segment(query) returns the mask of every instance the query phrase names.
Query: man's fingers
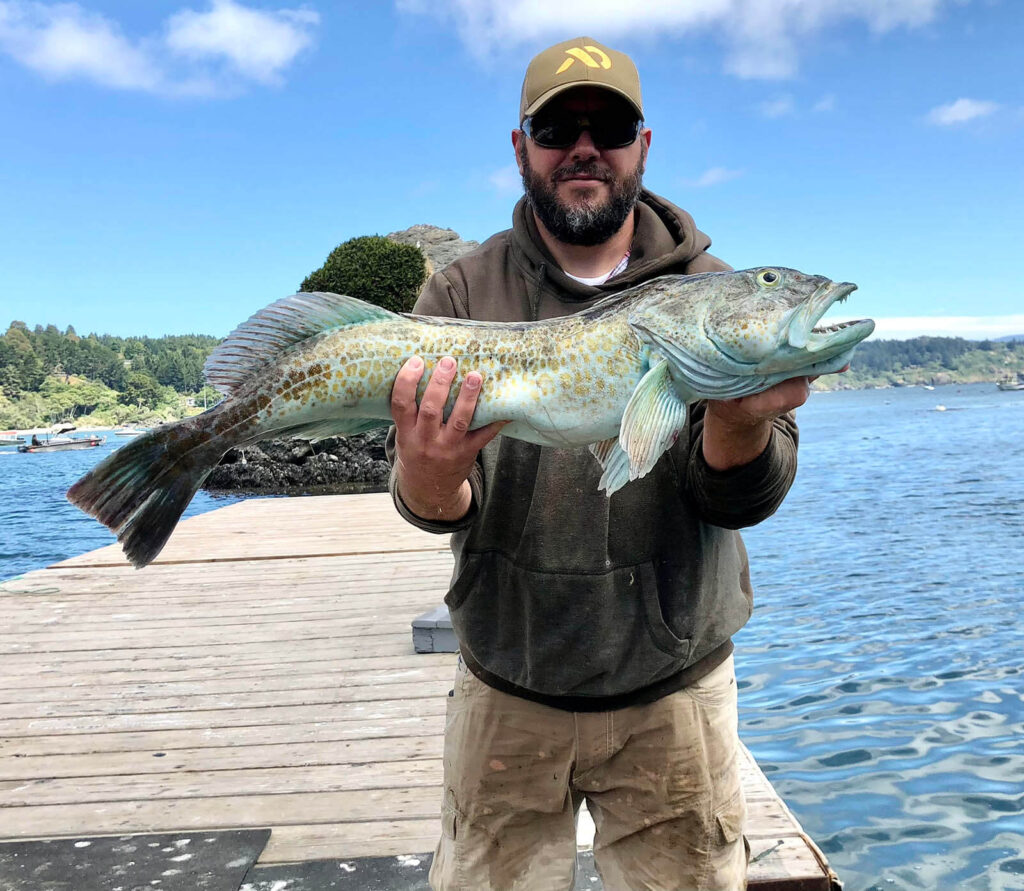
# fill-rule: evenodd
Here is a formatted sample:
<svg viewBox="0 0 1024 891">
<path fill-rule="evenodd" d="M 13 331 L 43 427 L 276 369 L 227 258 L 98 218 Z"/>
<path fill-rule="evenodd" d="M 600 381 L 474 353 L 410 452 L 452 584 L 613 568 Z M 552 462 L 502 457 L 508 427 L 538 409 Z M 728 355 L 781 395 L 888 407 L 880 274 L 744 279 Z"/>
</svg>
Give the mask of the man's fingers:
<svg viewBox="0 0 1024 891">
<path fill-rule="evenodd" d="M 390 406 L 392 417 L 398 429 L 406 429 L 413 426 L 416 422 L 417 412 L 416 396 L 419 383 L 422 377 L 424 365 L 421 357 L 415 356 L 405 362 L 396 376 L 393 386 Z"/>
<path fill-rule="evenodd" d="M 482 428 L 473 431 L 469 430 L 473 415 L 481 393 L 483 379 L 479 372 L 469 372 L 464 380 L 446 426 L 454 435 L 463 438 L 465 443 L 472 451 L 477 452 L 498 435 L 503 427 L 509 422 L 504 420 L 493 422 Z"/>
<path fill-rule="evenodd" d="M 483 428 L 470 432 L 470 426 L 482 388 L 482 375 L 476 371 L 468 373 L 460 388 L 452 410 L 445 423 L 444 411 L 457 370 L 456 361 L 450 357 L 441 358 L 433 372 L 418 406 L 416 400 L 418 388 L 423 372 L 424 364 L 420 357 L 413 357 L 403 365 L 396 377 L 392 392 L 391 405 L 392 416 L 399 431 L 417 426 L 422 430 L 446 430 L 456 437 L 465 439 L 466 443 L 477 451 L 497 436 L 507 421 L 494 422 Z"/>
<path fill-rule="evenodd" d="M 724 417 L 723 412 L 734 415 L 737 419 L 753 422 L 773 419 L 804 404 L 810 393 L 808 377 L 796 377 L 780 382 L 762 392 L 719 403 L 715 411 Z"/>
<path fill-rule="evenodd" d="M 454 359 L 450 357 L 442 357 L 431 375 L 420 404 L 417 423 L 431 428 L 439 429 L 442 424 L 445 405 L 449 396 L 451 385 L 456 373 L 456 364 Z"/>
<path fill-rule="evenodd" d="M 466 376 L 461 386 L 451 413 L 447 421 L 447 428 L 459 435 L 465 435 L 469 428 L 481 390 L 482 382 L 482 376 L 477 372 L 470 372 Z"/>
<path fill-rule="evenodd" d="M 803 405 L 809 397 L 810 392 L 809 379 L 804 376 L 790 379 L 779 384 L 773 389 L 779 413 L 793 410 Z"/>
</svg>

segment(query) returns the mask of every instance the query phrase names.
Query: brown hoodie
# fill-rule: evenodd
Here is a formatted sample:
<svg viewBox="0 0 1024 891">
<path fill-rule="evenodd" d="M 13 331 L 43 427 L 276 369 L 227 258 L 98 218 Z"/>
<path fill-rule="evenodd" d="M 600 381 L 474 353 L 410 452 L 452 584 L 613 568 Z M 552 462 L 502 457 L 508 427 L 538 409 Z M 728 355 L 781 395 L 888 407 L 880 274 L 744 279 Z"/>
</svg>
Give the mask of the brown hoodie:
<svg viewBox="0 0 1024 891">
<path fill-rule="evenodd" d="M 603 710 L 652 701 L 689 684 L 721 663 L 732 651 L 731 636 L 750 618 L 752 595 L 746 553 L 737 529 L 760 522 L 779 507 L 796 473 L 797 428 L 790 416 L 779 419 L 766 452 L 749 464 L 723 473 L 710 469 L 702 458 L 703 402 L 691 407 L 688 429 L 649 474 L 608 497 L 597 489 L 602 469 L 587 449 L 551 449 L 500 436 L 481 452 L 470 478 L 474 503 L 468 515 L 456 523 L 436 523 L 413 515 L 398 498 L 394 476 L 390 487 L 399 512 L 420 529 L 451 534 L 456 566 L 446 600 L 465 663 L 481 679 L 499 689 L 557 707 L 575 710 Z M 586 286 L 565 275 L 543 245 L 525 198 L 515 206 L 513 225 L 430 278 L 414 308 L 420 314 L 494 321 L 547 319 L 575 313 L 602 298 L 662 274 L 726 270 L 730 267 L 705 251 L 711 242 L 686 212 L 645 190 L 636 209 L 636 229 L 628 268 L 602 286 Z M 388 439 L 388 457 L 394 456 L 394 429 Z"/>
</svg>

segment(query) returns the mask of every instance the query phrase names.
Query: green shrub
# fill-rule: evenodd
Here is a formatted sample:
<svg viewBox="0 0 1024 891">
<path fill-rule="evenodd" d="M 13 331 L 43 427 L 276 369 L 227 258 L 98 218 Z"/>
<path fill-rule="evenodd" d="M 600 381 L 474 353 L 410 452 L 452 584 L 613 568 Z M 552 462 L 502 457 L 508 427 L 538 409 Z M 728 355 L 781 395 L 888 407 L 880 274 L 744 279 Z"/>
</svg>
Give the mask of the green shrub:
<svg viewBox="0 0 1024 891">
<path fill-rule="evenodd" d="M 416 246 L 399 244 L 381 236 L 361 236 L 342 243 L 329 254 L 324 264 L 304 279 L 300 287 L 300 291 L 324 291 L 356 297 L 395 312 L 407 312 L 411 310 L 426 276 L 425 257 Z"/>
</svg>

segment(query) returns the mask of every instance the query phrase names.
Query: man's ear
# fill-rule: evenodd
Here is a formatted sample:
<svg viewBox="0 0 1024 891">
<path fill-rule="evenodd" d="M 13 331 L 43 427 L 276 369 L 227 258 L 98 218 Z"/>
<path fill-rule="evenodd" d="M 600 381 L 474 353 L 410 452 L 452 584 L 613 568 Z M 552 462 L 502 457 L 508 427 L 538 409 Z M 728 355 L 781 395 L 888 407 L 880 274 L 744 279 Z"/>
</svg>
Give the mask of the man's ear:
<svg viewBox="0 0 1024 891">
<path fill-rule="evenodd" d="M 644 128 L 641 133 L 641 152 L 642 172 L 646 172 L 646 164 L 649 147 L 651 142 L 652 132 L 649 128 Z"/>
<path fill-rule="evenodd" d="M 525 133 L 520 129 L 514 129 L 511 133 L 511 138 L 514 150 L 517 166 L 521 176 L 524 172 L 522 161 L 522 154 L 525 150 Z"/>
</svg>

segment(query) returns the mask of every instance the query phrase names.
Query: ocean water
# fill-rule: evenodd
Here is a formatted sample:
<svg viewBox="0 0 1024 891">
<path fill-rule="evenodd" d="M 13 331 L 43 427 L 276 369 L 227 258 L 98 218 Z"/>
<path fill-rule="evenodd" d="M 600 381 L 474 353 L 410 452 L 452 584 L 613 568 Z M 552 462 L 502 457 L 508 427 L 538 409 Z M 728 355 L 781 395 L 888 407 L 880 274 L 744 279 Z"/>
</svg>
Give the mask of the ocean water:
<svg viewBox="0 0 1024 891">
<path fill-rule="evenodd" d="M 1000 392 L 992 385 L 971 386 L 816 394 L 800 414 L 802 435 L 798 478 L 782 510 L 746 535 L 757 599 L 753 619 L 736 638 L 742 736 L 777 789 L 852 891 L 891 889 L 1024 889 L 1024 619 L 1024 393 Z"/>
<path fill-rule="evenodd" d="M 46 453 L 19 453 L 13 447 L 0 447 L 0 581 L 7 579 L 113 543 L 117 540 L 106 528 L 67 502 L 64 494 L 75 481 L 103 458 L 131 440 L 106 431 L 96 431 L 105 438 L 104 444 L 93 449 Z M 238 496 L 216 496 L 200 491 L 186 510 L 185 518 L 241 500 Z"/>
<path fill-rule="evenodd" d="M 1024 636 L 1018 630 L 1024 585 L 1024 393 L 1000 393 L 993 384 L 958 387 L 816 393 L 801 412 L 800 470 L 794 488 L 777 515 L 745 534 L 756 591 L 755 615 L 736 639 L 742 737 L 770 779 L 851 891 L 1024 889 Z M 0 580 L 112 542 L 112 535 L 66 503 L 62 493 L 80 474 L 121 442 L 112 436 L 102 449 L 41 455 L 0 454 Z M 188 515 L 236 501 L 198 494 Z"/>
</svg>

